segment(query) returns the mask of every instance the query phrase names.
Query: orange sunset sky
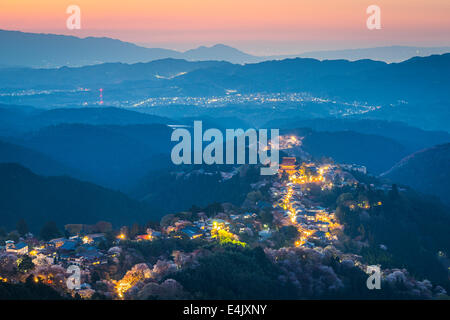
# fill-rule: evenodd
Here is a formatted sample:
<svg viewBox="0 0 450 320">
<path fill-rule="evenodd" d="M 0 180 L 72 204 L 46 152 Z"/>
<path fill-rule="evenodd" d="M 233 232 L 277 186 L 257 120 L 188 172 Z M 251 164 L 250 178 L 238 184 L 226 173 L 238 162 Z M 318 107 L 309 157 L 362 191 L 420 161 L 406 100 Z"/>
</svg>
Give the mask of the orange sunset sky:
<svg viewBox="0 0 450 320">
<path fill-rule="evenodd" d="M 390 45 L 450 46 L 450 0 L 442 0 L 264 0 L 127 0 L 123 1 L 103 0 L 0 0 L 0 29 L 75 35 L 80 37 L 91 36 L 107 36 L 151 47 L 161 47 L 185 50 L 201 45 L 224 43 L 254 54 L 263 54 L 298 53 L 311 50 L 354 48 Z M 70 5 L 77 5 L 81 8 L 82 30 L 66 30 L 66 8 Z M 366 8 L 373 3 L 381 7 L 381 30 L 367 30 L 366 25 Z"/>
</svg>

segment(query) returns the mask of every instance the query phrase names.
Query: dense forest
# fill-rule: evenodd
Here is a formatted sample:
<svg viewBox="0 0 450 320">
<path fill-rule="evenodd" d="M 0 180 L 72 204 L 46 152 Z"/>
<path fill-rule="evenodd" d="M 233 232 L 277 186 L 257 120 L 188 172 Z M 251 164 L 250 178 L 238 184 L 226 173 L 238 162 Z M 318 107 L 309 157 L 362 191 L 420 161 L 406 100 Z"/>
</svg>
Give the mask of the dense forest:
<svg viewBox="0 0 450 320">
<path fill-rule="evenodd" d="M 448 271 L 441 261 L 442 255 L 450 250 L 450 239 L 447 234 L 450 229 L 450 218 L 449 209 L 436 199 L 421 195 L 411 190 L 400 193 L 397 186 L 393 185 L 391 190 L 387 192 L 360 185 L 357 189 L 332 190 L 319 196 L 330 205 L 335 207 L 337 217 L 345 226 L 345 233 L 350 239 L 344 243 L 348 250 L 359 251 L 369 264 L 380 264 L 385 268 L 405 267 L 414 275 L 420 278 L 424 277 L 432 281 L 443 284 L 449 289 Z M 361 246 L 355 245 L 355 240 Z"/>
</svg>

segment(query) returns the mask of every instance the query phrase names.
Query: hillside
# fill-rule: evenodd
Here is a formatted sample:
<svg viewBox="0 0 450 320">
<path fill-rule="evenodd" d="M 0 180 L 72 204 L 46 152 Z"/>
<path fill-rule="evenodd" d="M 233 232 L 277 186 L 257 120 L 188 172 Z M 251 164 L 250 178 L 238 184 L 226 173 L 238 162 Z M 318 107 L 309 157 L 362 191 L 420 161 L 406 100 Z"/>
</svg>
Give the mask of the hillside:
<svg viewBox="0 0 450 320">
<path fill-rule="evenodd" d="M 380 136 L 365 134 L 349 131 L 344 131 L 340 132 L 314 132 L 306 136 L 303 140 L 302 148 L 316 158 L 326 157 L 330 157 L 339 163 L 353 163 L 366 166 L 369 172 L 373 174 L 378 174 L 386 170 L 406 155 L 407 153 L 404 146 L 391 139 Z"/>
<path fill-rule="evenodd" d="M 84 182 L 68 177 L 47 177 L 36 175 L 29 170 L 17 164 L 0 164 L 0 199 L 1 225 L 11 230 L 20 218 L 24 218 L 33 231 L 38 231 L 41 226 L 49 221 L 54 221 L 60 226 L 70 223 L 92 224 L 102 220 L 111 222 L 115 225 L 128 224 L 132 221 L 144 222 L 161 218 L 146 205 L 131 199 L 119 192 L 109 190 L 90 183 Z"/>
<path fill-rule="evenodd" d="M 450 204 L 450 143 L 447 143 L 429 148 L 415 153 L 406 157 L 394 166 L 388 171 L 382 174 L 382 176 L 401 184 L 407 185 L 415 189 L 424 193 L 439 196 L 444 203 Z"/>
</svg>

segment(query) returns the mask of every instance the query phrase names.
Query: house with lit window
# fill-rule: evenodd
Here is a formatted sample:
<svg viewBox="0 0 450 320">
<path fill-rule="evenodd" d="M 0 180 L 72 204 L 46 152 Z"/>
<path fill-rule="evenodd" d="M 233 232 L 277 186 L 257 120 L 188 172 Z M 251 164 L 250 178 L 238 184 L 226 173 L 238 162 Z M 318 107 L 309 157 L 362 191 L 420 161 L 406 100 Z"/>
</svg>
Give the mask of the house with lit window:
<svg viewBox="0 0 450 320">
<path fill-rule="evenodd" d="M 154 230 L 151 228 L 147 228 L 146 233 L 150 236 L 152 240 L 157 239 L 162 237 L 162 233 L 158 231 Z"/>
<path fill-rule="evenodd" d="M 307 210 L 304 215 L 304 218 L 305 216 L 306 220 L 311 221 L 315 221 L 316 219 L 316 212 L 313 210 Z"/>
<path fill-rule="evenodd" d="M 312 234 L 311 238 L 318 240 L 325 240 L 326 238 L 326 233 L 322 231 L 317 231 Z"/>
<path fill-rule="evenodd" d="M 15 243 L 14 241 L 10 240 L 9 240 L 5 242 L 5 248 L 6 252 L 10 253 L 14 253 L 18 255 L 23 255 L 28 253 L 28 244 L 24 243 L 25 242 L 20 242 L 16 244 Z"/>
<path fill-rule="evenodd" d="M 47 246 L 51 248 L 56 248 L 56 249 L 62 246 L 66 240 L 65 238 L 55 238 L 57 239 L 53 239 L 49 241 L 48 240 Z"/>
<path fill-rule="evenodd" d="M 203 232 L 199 229 L 195 227 L 191 226 L 188 226 L 180 230 L 182 234 L 183 234 L 191 239 L 193 239 L 201 237 L 203 234 Z"/>
<path fill-rule="evenodd" d="M 135 240 L 138 241 L 149 241 L 153 240 L 152 235 L 150 234 L 139 234 L 141 235 L 136 235 Z"/>
<path fill-rule="evenodd" d="M 72 240 L 66 240 L 58 249 L 59 252 L 68 254 L 74 252 L 76 249 L 78 244 L 76 241 Z"/>
<path fill-rule="evenodd" d="M 102 233 L 97 233 L 95 234 L 89 234 L 83 237 L 82 240 L 84 244 L 88 244 L 97 245 L 102 242 L 106 240 L 105 235 Z"/>
</svg>

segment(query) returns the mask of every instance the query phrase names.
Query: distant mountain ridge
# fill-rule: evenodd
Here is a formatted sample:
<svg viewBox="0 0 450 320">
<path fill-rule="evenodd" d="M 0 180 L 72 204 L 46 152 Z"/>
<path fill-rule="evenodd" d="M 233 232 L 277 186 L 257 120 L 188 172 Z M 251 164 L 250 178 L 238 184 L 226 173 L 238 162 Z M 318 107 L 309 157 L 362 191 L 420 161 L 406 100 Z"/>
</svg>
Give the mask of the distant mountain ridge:
<svg viewBox="0 0 450 320">
<path fill-rule="evenodd" d="M 264 60 L 264 57 L 259 57 L 245 53 L 235 48 L 222 44 L 218 44 L 210 47 L 203 46 L 184 52 L 183 58 L 189 60 L 222 60 L 227 61 L 233 63 L 243 63 L 260 62 Z"/>
<path fill-rule="evenodd" d="M 196 61 L 207 60 L 226 61 L 234 63 L 257 62 L 265 59 L 250 55 L 231 47 L 221 44 L 210 47 L 202 47 L 184 52 L 160 48 L 149 48 L 115 39 L 104 37 L 94 37 L 80 38 L 72 36 L 49 34 L 28 33 L 17 31 L 0 30 L 0 44 L 2 48 L 0 52 L 0 62 L 3 67 L 28 67 L 51 68 L 65 66 L 75 67 L 105 63 L 138 63 L 170 58 Z"/>
<path fill-rule="evenodd" d="M 30 108 L 26 110 L 21 109 L 20 106 L 0 105 L 0 136 L 12 136 L 40 129 L 49 126 L 53 126 L 61 124 L 78 124 L 101 125 L 139 125 L 160 124 L 165 125 L 178 123 L 175 121 L 167 118 L 149 114 L 145 114 L 128 109 L 124 109 L 112 107 L 96 107 L 74 108 L 66 108 L 46 110 Z"/>
<path fill-rule="evenodd" d="M 0 52 L 0 60 L 3 65 L 14 66 L 47 67 L 72 66 L 79 66 L 110 62 L 126 62 L 133 63 L 160 59 L 170 57 L 175 58 L 179 58 L 179 52 L 171 50 L 156 48 L 152 49 L 140 47 L 134 44 L 121 41 L 109 38 L 94 38 L 96 37 L 80 38 L 72 36 L 49 34 L 26 33 L 18 31 L 12 31 L 0 30 L 0 42 L 2 49 Z"/>
<path fill-rule="evenodd" d="M 416 57 L 400 63 L 388 63 L 370 60 L 349 61 L 345 60 L 319 60 L 307 58 L 276 60 L 244 65 L 215 61 L 192 62 L 176 59 L 166 59 L 134 64 L 112 63 L 76 68 L 67 67 L 52 69 L 14 68 L 0 69 L 0 103 L 41 107 L 71 107 L 85 105 L 98 105 L 100 87 L 107 103 L 136 107 L 157 101 L 160 105 L 167 104 L 189 105 L 180 98 L 201 97 L 205 98 L 218 97 L 230 105 L 239 99 L 238 95 L 293 93 L 305 96 L 305 103 L 299 100 L 291 101 L 291 106 L 298 102 L 300 106 L 314 101 L 314 107 L 305 111 L 313 113 L 322 106 L 330 105 L 327 115 L 366 118 L 404 122 L 425 129 L 450 131 L 449 125 L 450 113 L 450 77 L 450 53 L 425 57 Z M 210 99 L 205 99 L 202 105 L 208 104 Z M 265 105 L 271 103 L 269 99 L 265 99 Z M 361 109 L 354 114 L 355 107 Z M 275 101 L 276 105 L 284 103 Z"/>
<path fill-rule="evenodd" d="M 166 59 L 136 64 L 104 64 L 77 68 L 39 69 L 22 68 L 0 69 L 0 87 L 28 89 L 61 88 L 76 90 L 81 86 L 95 86 L 108 85 L 117 90 L 136 90 L 145 85 L 146 95 L 156 97 L 167 96 L 202 96 L 225 95 L 230 88 L 238 93 L 273 92 L 305 92 L 325 98 L 339 98 L 352 101 L 365 101 L 370 103 L 395 102 L 405 100 L 410 103 L 414 101 L 448 101 L 450 96 L 447 90 L 450 82 L 446 72 L 450 69 L 450 53 L 425 57 L 416 57 L 400 63 L 390 64 L 378 61 L 362 60 L 352 62 L 344 60 L 332 60 L 320 61 L 315 59 L 301 58 L 267 61 L 259 63 L 242 65 L 214 61 L 198 62 L 190 62 L 183 60 Z"/>
<path fill-rule="evenodd" d="M 24 89 L 38 85 L 38 87 L 43 88 L 50 86 L 61 89 L 72 88 L 75 86 L 110 85 L 119 84 L 123 82 L 152 81 L 162 82 L 165 80 L 169 80 L 181 75 L 198 69 L 223 67 L 231 65 L 229 62 L 205 61 L 194 62 L 178 59 L 166 58 L 143 63 L 126 64 L 117 62 L 115 63 L 108 63 L 79 67 L 43 68 L 10 68 L 0 69 L 0 87 L 7 88 L 19 88 Z"/>
<path fill-rule="evenodd" d="M 223 61 L 240 64 L 299 57 L 323 60 L 328 59 L 344 59 L 352 61 L 363 59 L 370 59 L 388 62 L 400 62 L 416 56 L 425 56 L 450 52 L 450 47 L 416 47 L 396 46 L 326 51 L 314 51 L 288 55 L 256 56 L 223 44 L 217 44 L 210 47 L 203 46 L 183 52 L 161 48 L 150 48 L 119 40 L 105 37 L 92 37 L 80 38 L 73 36 L 50 34 L 27 33 L 18 31 L 0 30 L 0 44 L 2 48 L 0 52 L 0 68 L 7 67 L 41 67 L 48 68 L 66 66 L 81 66 L 113 62 L 132 63 L 145 62 L 169 58 L 196 61 L 212 60 Z"/>
<path fill-rule="evenodd" d="M 292 57 L 312 58 L 320 60 L 334 60 L 343 59 L 353 61 L 367 59 L 382 61 L 390 63 L 395 62 L 401 62 L 416 56 L 422 57 L 427 56 L 446 53 L 450 52 L 450 47 L 423 47 L 401 46 L 386 46 L 382 47 L 364 48 L 339 50 L 315 51 L 305 52 L 298 55 L 289 56 Z"/>
</svg>

